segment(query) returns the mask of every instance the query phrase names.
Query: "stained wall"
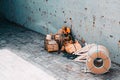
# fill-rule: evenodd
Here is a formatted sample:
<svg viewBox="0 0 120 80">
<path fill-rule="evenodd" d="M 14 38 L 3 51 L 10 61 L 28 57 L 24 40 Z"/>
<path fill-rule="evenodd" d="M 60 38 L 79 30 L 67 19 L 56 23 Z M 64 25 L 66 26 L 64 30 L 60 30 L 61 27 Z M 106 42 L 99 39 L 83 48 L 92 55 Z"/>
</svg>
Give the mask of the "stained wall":
<svg viewBox="0 0 120 80">
<path fill-rule="evenodd" d="M 110 56 L 113 62 L 120 64 L 120 19 L 120 0 L 1 0 L 0 3 L 0 13 L 9 20 L 21 25 L 32 30 L 39 32 L 43 34 L 52 33 L 56 33 L 59 28 L 64 25 L 70 26 L 75 37 L 78 39 L 84 38 L 88 43 L 94 43 L 101 44 L 105 46 L 109 49 L 110 53 Z"/>
</svg>

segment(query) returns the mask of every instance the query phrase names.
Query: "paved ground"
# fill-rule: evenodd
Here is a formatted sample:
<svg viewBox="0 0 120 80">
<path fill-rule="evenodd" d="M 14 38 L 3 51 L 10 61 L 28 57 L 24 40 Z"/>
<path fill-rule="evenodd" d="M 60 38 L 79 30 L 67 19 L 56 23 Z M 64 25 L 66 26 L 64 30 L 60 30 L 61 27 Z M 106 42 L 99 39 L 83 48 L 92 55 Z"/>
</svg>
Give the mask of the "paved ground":
<svg viewBox="0 0 120 80">
<path fill-rule="evenodd" d="M 0 53 L 1 54 L 0 59 L 0 65 L 3 65 L 2 67 L 0 66 L 0 78 L 5 78 L 0 80 L 14 80 L 9 78 L 10 77 L 16 75 L 17 75 L 18 80 L 20 78 L 19 73 L 20 69 L 18 65 L 23 64 L 22 68 L 25 70 L 22 71 L 27 73 L 25 75 L 23 72 L 24 76 L 28 77 L 29 73 L 25 71 L 26 69 L 27 71 L 26 66 L 28 66 L 28 70 L 31 69 L 36 75 L 31 75 L 34 77 L 39 76 L 37 75 L 42 76 L 43 74 L 47 74 L 45 75 L 48 79 L 48 77 L 52 77 L 53 80 L 55 79 L 56 80 L 120 80 L 120 67 L 114 64 L 112 64 L 112 67 L 108 73 L 101 75 L 96 75 L 89 73 L 85 73 L 81 71 L 84 69 L 85 64 L 73 61 L 65 57 L 64 58 L 62 53 L 58 55 L 56 52 L 52 53 L 48 53 L 48 52 L 44 50 L 44 38 L 45 36 L 43 35 L 32 31 L 15 24 L 12 24 L 6 21 L 0 20 L 0 51 L 5 50 L 10 51 L 11 55 L 15 55 L 14 60 L 10 61 L 9 61 L 8 57 L 4 56 L 8 54 L 6 54 Z M 12 65 L 14 62 L 15 59 L 16 62 L 18 58 L 20 58 L 20 62 L 18 59 L 19 64 L 18 62 L 17 68 L 18 69 L 14 68 L 16 66 L 10 66 L 10 65 L 6 66 L 7 64 L 11 64 Z M 11 71 L 12 72 L 6 71 L 9 69 L 7 68 L 8 66 Z M 18 70 L 18 74 L 15 73 L 14 70 Z M 8 74 L 11 73 L 11 76 L 8 77 L 7 74 Z M 28 78 L 26 79 L 27 78 L 23 79 L 23 78 L 20 80 L 28 80 Z M 24 64 L 24 62 L 29 64 L 30 66 L 30 67 L 26 64 Z M 34 70 L 38 70 L 38 74 L 37 72 L 36 74 Z M 32 65 L 35 68 L 31 68 Z M 40 79 L 39 80 L 42 80 L 41 76 Z M 34 78 L 33 80 L 38 80 L 36 79 Z M 1 76 L 4 75 L 5 77 Z M 10 56 L 9 53 L 8 55 Z M 8 62 L 3 62 L 6 61 Z M 39 72 L 42 71 L 41 73 Z M 24 68 L 25 65 L 25 69 Z M 50 80 L 49 78 L 48 80 Z M 2 69 L 3 68 L 5 69 Z M 8 72 L 10 73 L 7 73 Z"/>
<path fill-rule="evenodd" d="M 47 79 L 52 80 L 56 80 L 53 76 L 49 75 L 44 71 L 42 69 L 35 66 L 21 58 L 9 50 L 7 49 L 2 49 L 4 50 L 0 50 L 0 71 L 1 71 L 0 73 L 1 77 L 0 75 L 0 80 L 49 80 Z"/>
</svg>

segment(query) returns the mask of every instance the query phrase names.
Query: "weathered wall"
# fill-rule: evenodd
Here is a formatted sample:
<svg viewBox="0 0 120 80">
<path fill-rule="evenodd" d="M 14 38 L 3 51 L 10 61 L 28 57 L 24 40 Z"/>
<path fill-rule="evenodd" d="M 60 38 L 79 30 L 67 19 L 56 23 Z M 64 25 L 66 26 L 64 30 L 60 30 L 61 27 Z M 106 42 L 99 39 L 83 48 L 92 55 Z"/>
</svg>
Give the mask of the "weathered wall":
<svg viewBox="0 0 120 80">
<path fill-rule="evenodd" d="M 110 50 L 111 56 L 110 54 L 112 61 L 113 61 L 120 64 L 120 40 L 120 5 L 120 0 L 2 0 L 1 8 L 1 12 L 6 16 L 6 18 L 10 20 L 20 24 L 35 31 L 40 32 L 44 34 L 52 32 L 54 33 L 63 25 L 73 26 L 72 27 L 73 33 L 74 33 L 76 38 L 79 39 L 82 37 L 88 42 L 91 43 L 95 42 L 96 43 L 104 45 Z"/>
</svg>

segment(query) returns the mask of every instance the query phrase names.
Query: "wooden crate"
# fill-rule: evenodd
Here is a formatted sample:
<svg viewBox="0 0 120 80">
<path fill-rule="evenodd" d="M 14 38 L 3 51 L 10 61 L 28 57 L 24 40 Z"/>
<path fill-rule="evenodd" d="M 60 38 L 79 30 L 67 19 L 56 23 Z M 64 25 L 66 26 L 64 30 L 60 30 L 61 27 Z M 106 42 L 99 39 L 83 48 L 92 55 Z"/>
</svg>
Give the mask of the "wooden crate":
<svg viewBox="0 0 120 80">
<path fill-rule="evenodd" d="M 46 40 L 45 43 L 45 47 L 48 52 L 51 52 L 58 51 L 59 47 L 58 49 L 58 45 L 56 41 L 54 40 Z"/>
</svg>

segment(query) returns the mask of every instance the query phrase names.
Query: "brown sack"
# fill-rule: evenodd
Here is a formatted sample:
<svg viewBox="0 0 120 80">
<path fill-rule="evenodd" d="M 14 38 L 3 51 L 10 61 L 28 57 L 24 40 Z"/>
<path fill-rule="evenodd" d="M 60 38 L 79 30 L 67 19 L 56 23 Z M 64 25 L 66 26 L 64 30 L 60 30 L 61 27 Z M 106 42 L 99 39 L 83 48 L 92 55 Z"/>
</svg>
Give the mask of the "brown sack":
<svg viewBox="0 0 120 80">
<path fill-rule="evenodd" d="M 76 51 L 81 49 L 81 46 L 78 42 L 77 40 L 75 43 L 67 43 L 65 46 L 65 50 L 66 52 L 71 54 L 75 52 L 76 52 Z"/>
</svg>

